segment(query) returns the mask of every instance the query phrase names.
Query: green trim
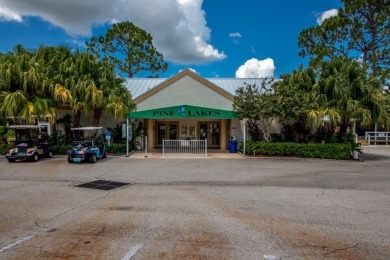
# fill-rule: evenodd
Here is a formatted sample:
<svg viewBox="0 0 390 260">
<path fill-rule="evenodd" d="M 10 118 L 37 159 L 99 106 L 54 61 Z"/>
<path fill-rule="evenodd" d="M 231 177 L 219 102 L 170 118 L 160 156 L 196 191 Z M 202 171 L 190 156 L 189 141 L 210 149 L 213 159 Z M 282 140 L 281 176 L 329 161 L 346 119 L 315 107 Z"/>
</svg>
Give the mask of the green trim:
<svg viewBox="0 0 390 260">
<path fill-rule="evenodd" d="M 134 111 L 128 113 L 128 118 L 137 119 L 172 119 L 188 118 L 211 119 L 230 119 L 237 118 L 237 115 L 233 111 L 216 109 L 212 108 L 199 107 L 186 105 L 182 105 L 180 106 L 168 107 L 148 110 L 140 111 Z"/>
</svg>

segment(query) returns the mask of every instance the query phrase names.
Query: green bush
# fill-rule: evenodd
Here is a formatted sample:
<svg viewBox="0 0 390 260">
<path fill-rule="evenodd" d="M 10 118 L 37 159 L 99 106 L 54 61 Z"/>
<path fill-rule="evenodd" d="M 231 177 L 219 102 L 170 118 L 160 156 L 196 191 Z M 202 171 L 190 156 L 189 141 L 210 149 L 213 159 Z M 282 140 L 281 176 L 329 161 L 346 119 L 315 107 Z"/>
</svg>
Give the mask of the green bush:
<svg viewBox="0 0 390 260">
<path fill-rule="evenodd" d="M 54 154 L 66 154 L 67 152 L 68 151 L 72 149 L 72 145 L 53 145 L 52 147 L 51 145 L 51 150 L 53 153 Z"/>
<path fill-rule="evenodd" d="M 111 144 L 110 146 L 106 146 L 107 148 L 107 152 L 110 153 L 126 153 L 126 144 L 124 143 L 121 143 L 117 144 Z M 135 145 L 131 142 L 129 142 L 129 151 L 131 151 L 135 150 Z"/>
<path fill-rule="evenodd" d="M 14 144 L 0 144 L 0 155 L 5 155 L 7 151 L 13 148 L 14 148 Z"/>
<path fill-rule="evenodd" d="M 109 146 L 107 146 L 107 152 L 110 153 L 125 153 L 126 151 L 126 144 L 118 143 L 120 144 L 112 144 Z M 130 148 L 129 149 L 130 151 Z"/>
<path fill-rule="evenodd" d="M 109 146 L 106 145 L 107 152 L 110 153 L 125 153 L 126 151 L 126 144 L 122 143 L 118 144 L 112 144 Z M 74 147 L 71 146 L 73 145 L 53 145 L 52 147 L 51 145 L 51 149 L 53 153 L 54 154 L 65 154 Z M 130 143 L 129 144 L 129 151 L 135 150 L 135 148 L 134 144 Z M 1 145 L 0 148 L 1 150 Z"/>
<path fill-rule="evenodd" d="M 349 159 L 352 151 L 353 147 L 350 143 L 328 144 L 322 144 L 312 143 L 308 144 L 296 143 L 277 143 L 255 142 L 246 142 L 246 153 L 249 155 L 287 156 L 293 156 L 309 158 L 334 159 Z"/>
</svg>

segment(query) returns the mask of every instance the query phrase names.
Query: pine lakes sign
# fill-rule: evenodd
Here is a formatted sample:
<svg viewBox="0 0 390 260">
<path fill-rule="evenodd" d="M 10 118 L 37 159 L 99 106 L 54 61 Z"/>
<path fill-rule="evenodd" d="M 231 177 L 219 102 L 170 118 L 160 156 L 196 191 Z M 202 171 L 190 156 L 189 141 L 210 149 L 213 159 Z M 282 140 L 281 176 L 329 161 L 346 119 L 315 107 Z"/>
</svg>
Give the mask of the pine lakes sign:
<svg viewBox="0 0 390 260">
<path fill-rule="evenodd" d="M 224 119 L 228 119 L 237 118 L 236 114 L 232 111 L 201 107 L 192 106 L 186 105 L 182 105 L 180 106 L 168 107 L 149 110 L 129 112 L 128 116 L 129 118 L 136 119 L 159 119 L 182 118 L 193 118 Z"/>
</svg>

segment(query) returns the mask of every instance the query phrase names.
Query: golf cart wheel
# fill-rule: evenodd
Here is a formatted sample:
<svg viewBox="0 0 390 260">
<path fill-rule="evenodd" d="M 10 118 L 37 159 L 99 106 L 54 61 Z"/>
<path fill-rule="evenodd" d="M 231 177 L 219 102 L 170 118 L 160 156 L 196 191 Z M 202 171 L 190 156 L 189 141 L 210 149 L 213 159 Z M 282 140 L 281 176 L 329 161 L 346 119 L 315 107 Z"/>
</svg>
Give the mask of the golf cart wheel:
<svg viewBox="0 0 390 260">
<path fill-rule="evenodd" d="M 71 159 L 71 155 L 69 154 L 67 158 L 68 163 L 72 163 L 73 161 Z"/>
<path fill-rule="evenodd" d="M 46 155 L 47 158 L 52 158 L 53 155 L 52 151 L 49 151 Z"/>
<path fill-rule="evenodd" d="M 89 162 L 91 163 L 95 163 L 97 160 L 97 158 L 95 154 L 92 154 L 89 158 Z"/>
<path fill-rule="evenodd" d="M 12 163 L 16 161 L 16 159 L 10 158 L 8 158 L 8 162 Z"/>
<path fill-rule="evenodd" d="M 31 158 L 33 162 L 34 162 L 38 161 L 39 157 L 39 154 L 38 153 L 34 153 L 32 157 Z"/>
<path fill-rule="evenodd" d="M 102 158 L 107 158 L 107 151 L 104 151 Z"/>
</svg>

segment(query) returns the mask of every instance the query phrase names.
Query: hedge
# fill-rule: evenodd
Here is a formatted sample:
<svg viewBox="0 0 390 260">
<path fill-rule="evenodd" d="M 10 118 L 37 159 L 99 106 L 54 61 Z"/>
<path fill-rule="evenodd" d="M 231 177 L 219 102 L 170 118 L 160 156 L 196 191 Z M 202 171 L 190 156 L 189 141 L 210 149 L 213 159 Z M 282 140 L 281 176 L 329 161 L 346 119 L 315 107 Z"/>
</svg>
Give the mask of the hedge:
<svg viewBox="0 0 390 260">
<path fill-rule="evenodd" d="M 107 152 L 110 153 L 126 153 L 126 144 L 120 143 L 122 144 L 111 144 L 110 146 L 106 146 Z M 67 152 L 68 151 L 72 149 L 72 145 L 52 145 L 50 148 L 54 155 L 55 154 L 66 154 Z M 14 148 L 14 144 L 0 144 L 0 155 L 5 155 L 7 151 L 13 148 Z M 129 151 L 135 150 L 135 145 L 131 143 L 129 143 Z"/>
<path fill-rule="evenodd" d="M 13 148 L 14 148 L 14 144 L 0 144 L 0 155 L 5 155 L 7 151 Z"/>
<path fill-rule="evenodd" d="M 110 153 L 125 153 L 126 151 L 126 144 L 112 144 L 109 146 L 106 145 L 107 152 Z M 53 152 L 53 154 L 66 154 L 66 152 L 72 149 L 72 145 L 61 145 L 59 146 L 55 145 L 50 147 Z M 129 144 L 129 151 L 130 151 L 134 150 L 134 146 L 130 143 Z"/>
<path fill-rule="evenodd" d="M 353 150 L 353 145 L 349 143 L 327 144 L 309 143 L 311 144 L 291 143 L 277 143 L 255 142 L 250 142 L 250 141 L 246 143 L 246 151 L 247 155 L 251 155 L 284 156 L 292 156 L 310 158 L 333 159 L 349 159 L 351 155 L 351 151 Z"/>
<path fill-rule="evenodd" d="M 50 148 L 54 155 L 55 154 L 66 154 L 67 152 L 68 151 L 72 149 L 72 145 L 52 145 Z"/>
<path fill-rule="evenodd" d="M 126 144 L 121 143 L 119 144 L 111 144 L 110 146 L 106 146 L 107 148 L 107 152 L 110 153 L 125 153 L 126 151 Z M 129 142 L 129 151 L 132 151 L 134 148 Z"/>
</svg>

